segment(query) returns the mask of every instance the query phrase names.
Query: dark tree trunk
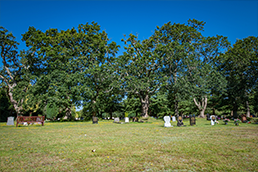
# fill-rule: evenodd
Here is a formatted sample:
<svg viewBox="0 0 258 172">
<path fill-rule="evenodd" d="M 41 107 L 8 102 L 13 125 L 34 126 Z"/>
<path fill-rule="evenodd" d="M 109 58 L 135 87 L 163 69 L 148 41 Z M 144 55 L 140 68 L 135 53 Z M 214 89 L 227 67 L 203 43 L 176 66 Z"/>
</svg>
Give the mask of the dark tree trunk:
<svg viewBox="0 0 258 172">
<path fill-rule="evenodd" d="M 238 107 L 237 105 L 234 105 L 233 110 L 233 116 L 234 118 L 238 118 L 238 113 L 237 115 Z"/>
<path fill-rule="evenodd" d="M 175 114 L 177 118 L 179 115 L 178 111 L 179 113 L 178 106 L 178 102 L 176 96 L 175 99 L 175 105 L 174 103 L 175 109 Z"/>
<path fill-rule="evenodd" d="M 213 115 L 217 115 L 215 113 L 215 108 L 213 108 Z"/>
<path fill-rule="evenodd" d="M 249 101 L 246 101 L 247 110 L 246 115 L 246 117 L 250 117 L 250 112 Z"/>
</svg>

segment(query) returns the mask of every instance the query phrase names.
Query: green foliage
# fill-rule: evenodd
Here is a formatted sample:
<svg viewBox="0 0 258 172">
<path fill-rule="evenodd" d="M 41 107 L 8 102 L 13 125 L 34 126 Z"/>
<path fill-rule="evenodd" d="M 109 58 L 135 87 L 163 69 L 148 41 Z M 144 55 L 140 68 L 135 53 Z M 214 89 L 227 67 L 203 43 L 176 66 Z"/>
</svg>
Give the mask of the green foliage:
<svg viewBox="0 0 258 172">
<path fill-rule="evenodd" d="M 125 44 L 123 56 L 115 57 L 119 47 L 115 42 L 110 41 L 105 31 L 101 31 L 100 26 L 95 22 L 83 24 L 68 30 L 49 29 L 43 32 L 33 27 L 29 27 L 28 31 L 24 34 L 22 39 L 26 44 L 28 50 L 17 51 L 18 45 L 14 36 L 1 26 L 0 31 L 1 55 L 3 66 L 0 70 L 0 83 L 7 91 L 9 100 L 17 112 L 25 114 L 32 112 L 40 115 L 44 108 L 48 113 L 47 118 L 61 118 L 65 116 L 70 119 L 82 116 L 87 120 L 91 120 L 92 116 L 116 116 L 122 117 L 126 111 L 126 116 L 146 116 L 150 115 L 161 118 L 165 115 L 185 115 L 199 112 L 202 117 L 207 106 L 207 112 L 219 114 L 228 113 L 232 110 L 236 113 L 237 111 L 243 113 L 248 110 L 252 113 L 257 113 L 258 109 L 257 90 L 258 77 L 257 66 L 258 38 L 253 36 L 237 41 L 230 49 L 227 38 L 219 35 L 210 37 L 203 36 L 205 22 L 192 19 L 186 24 L 173 23 L 169 22 L 157 28 L 152 36 L 141 41 L 135 35 L 131 34 L 127 38 L 122 40 Z M 84 105 L 81 115 L 77 114 L 74 106 Z M 58 107 L 58 114 L 56 109 L 52 107 Z"/>
<path fill-rule="evenodd" d="M 81 118 L 82 116 L 85 121 L 89 121 L 92 120 L 92 112 L 90 108 L 88 107 L 90 106 L 84 106 L 82 111 L 81 114 Z"/>
<path fill-rule="evenodd" d="M 11 116 L 16 116 L 11 112 L 15 112 L 15 111 L 12 104 L 10 102 L 8 97 L 7 96 L 6 89 L 5 89 L 2 87 L 0 87 L 0 103 L 1 101 L 0 110 L 0 122 L 6 122 L 8 117 Z"/>
<path fill-rule="evenodd" d="M 51 119 L 51 120 L 56 119 L 56 118 L 59 113 L 59 108 L 57 106 L 53 105 L 52 106 L 49 104 L 45 107 L 44 112 L 45 116 L 46 114 L 46 118 Z"/>
<path fill-rule="evenodd" d="M 258 78 L 257 80 L 258 73 L 257 66 L 258 60 L 257 56 L 258 52 L 258 37 L 251 36 L 238 41 L 222 56 L 222 62 L 220 66 L 223 72 L 226 77 L 228 83 L 227 86 L 227 91 L 223 98 L 227 100 L 227 104 L 234 112 L 234 116 L 237 117 L 238 115 L 237 113 L 238 109 L 241 105 L 245 105 L 246 101 L 251 101 L 249 99 L 251 95 L 255 94 L 255 88 L 257 88 Z"/>
<path fill-rule="evenodd" d="M 0 69 L 0 83 L 4 85 L 7 89 L 7 91 L 10 102 L 13 106 L 17 114 L 23 113 L 22 112 L 23 108 L 22 107 L 23 101 L 24 103 L 24 98 L 26 94 L 30 80 L 30 73 L 28 73 L 29 64 L 28 63 L 25 59 L 29 56 L 30 56 L 30 52 L 28 50 L 27 52 L 23 51 L 19 54 L 17 49 L 19 44 L 15 39 L 15 37 L 4 28 L 0 26 L 0 52 L 2 60 L 2 64 L 3 64 Z"/>
</svg>

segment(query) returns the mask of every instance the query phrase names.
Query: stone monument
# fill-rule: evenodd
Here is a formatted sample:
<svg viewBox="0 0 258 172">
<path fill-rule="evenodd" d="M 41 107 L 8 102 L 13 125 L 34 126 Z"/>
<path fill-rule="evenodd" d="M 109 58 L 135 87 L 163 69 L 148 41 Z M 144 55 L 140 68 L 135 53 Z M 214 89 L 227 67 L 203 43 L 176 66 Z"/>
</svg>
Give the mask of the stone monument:
<svg viewBox="0 0 258 172">
<path fill-rule="evenodd" d="M 93 124 L 98 124 L 98 117 L 92 117 Z"/>
<path fill-rule="evenodd" d="M 215 125 L 216 123 L 216 117 L 213 115 L 211 115 L 210 119 L 211 117 L 211 125 Z"/>
<path fill-rule="evenodd" d="M 191 126 L 196 125 L 196 122 L 195 115 L 190 115 L 190 124 Z"/>
<path fill-rule="evenodd" d="M 7 121 L 7 125 L 14 125 L 14 117 L 8 117 Z"/>
<path fill-rule="evenodd" d="M 242 113 L 241 118 L 242 123 L 246 123 L 247 122 L 247 118 L 245 114 L 243 114 Z"/>
<path fill-rule="evenodd" d="M 178 119 L 177 125 L 178 127 L 183 126 L 184 126 L 183 121 L 183 120 L 182 116 L 179 116 Z"/>
<path fill-rule="evenodd" d="M 210 120 L 210 116 L 207 112 L 206 118 L 207 116 L 207 120 Z"/>
<path fill-rule="evenodd" d="M 165 122 L 164 125 L 164 127 L 172 127 L 170 121 L 170 117 L 168 116 L 164 116 L 164 118 L 163 118 Z"/>
<path fill-rule="evenodd" d="M 114 118 L 114 123 L 121 121 L 119 119 L 119 118 Z"/>
<path fill-rule="evenodd" d="M 129 117 L 125 117 L 125 123 L 129 123 Z"/>
</svg>

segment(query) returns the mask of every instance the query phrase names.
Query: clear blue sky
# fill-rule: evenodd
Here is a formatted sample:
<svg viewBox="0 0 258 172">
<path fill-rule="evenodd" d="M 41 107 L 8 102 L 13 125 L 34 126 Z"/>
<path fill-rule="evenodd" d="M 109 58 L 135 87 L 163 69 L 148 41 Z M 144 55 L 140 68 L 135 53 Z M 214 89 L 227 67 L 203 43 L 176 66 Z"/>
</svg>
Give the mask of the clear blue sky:
<svg viewBox="0 0 258 172">
<path fill-rule="evenodd" d="M 38 29 L 44 31 L 50 28 L 56 28 L 60 30 L 65 30 L 73 27 L 77 28 L 78 24 L 83 24 L 94 21 L 100 24 L 102 30 L 105 30 L 111 40 L 116 42 L 123 47 L 121 40 L 126 35 L 137 33 L 140 39 L 149 38 L 157 26 L 161 26 L 170 21 L 173 23 L 186 23 L 188 19 L 196 19 L 206 22 L 204 36 L 211 36 L 220 35 L 227 36 L 232 45 L 238 39 L 242 39 L 249 36 L 258 36 L 258 1 L 254 0 L 238 1 L 229 0 L 231 1 L 181 1 L 177 0 L 157 1 L 147 1 L 143 0 L 137 1 L 95 1 L 79 0 L 67 1 L 57 0 L 53 1 L 47 0 L 42 1 L 36 0 L 31 0 L 25 1 L 19 0 L 15 1 L 9 0 L 0 0 L 0 25 L 11 31 L 21 44 L 18 48 L 25 49 L 25 44 L 21 42 L 21 35 L 27 31 L 29 26 L 33 26 Z M 120 53 L 122 52 L 122 47 Z"/>
</svg>

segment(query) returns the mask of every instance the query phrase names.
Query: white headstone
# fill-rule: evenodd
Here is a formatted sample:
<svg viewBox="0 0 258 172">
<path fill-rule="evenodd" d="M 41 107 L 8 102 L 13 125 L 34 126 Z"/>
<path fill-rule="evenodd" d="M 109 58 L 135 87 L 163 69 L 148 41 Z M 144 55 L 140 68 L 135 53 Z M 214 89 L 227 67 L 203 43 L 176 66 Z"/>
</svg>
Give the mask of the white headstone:
<svg viewBox="0 0 258 172">
<path fill-rule="evenodd" d="M 129 117 L 125 117 L 125 122 L 128 123 L 129 123 Z"/>
<path fill-rule="evenodd" d="M 176 121 L 176 117 L 174 116 L 172 116 L 172 121 Z"/>
<path fill-rule="evenodd" d="M 14 117 L 8 117 L 7 124 L 8 125 L 14 125 Z"/>
<path fill-rule="evenodd" d="M 164 125 L 164 127 L 172 127 L 170 121 L 170 117 L 168 116 L 164 116 L 164 118 L 163 118 L 165 122 Z"/>
<path fill-rule="evenodd" d="M 211 125 L 214 125 L 216 123 L 216 119 L 214 115 L 210 116 L 211 121 Z"/>
<path fill-rule="evenodd" d="M 119 118 L 114 118 L 114 122 L 119 122 Z"/>
</svg>

